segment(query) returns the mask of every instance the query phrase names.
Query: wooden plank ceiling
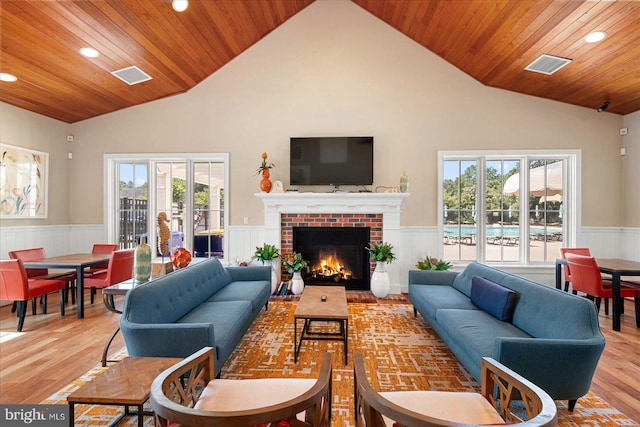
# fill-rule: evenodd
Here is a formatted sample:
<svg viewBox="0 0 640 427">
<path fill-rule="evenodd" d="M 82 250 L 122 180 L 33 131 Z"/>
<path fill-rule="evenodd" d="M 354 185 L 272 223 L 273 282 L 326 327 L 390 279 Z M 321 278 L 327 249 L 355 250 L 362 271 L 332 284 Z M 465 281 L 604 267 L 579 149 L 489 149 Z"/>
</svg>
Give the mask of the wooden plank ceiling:
<svg viewBox="0 0 640 427">
<path fill-rule="evenodd" d="M 315 0 L 239 0 L 191 1 L 187 12 L 175 13 L 169 0 L 136 0 L 46 1 L 2 0 L 0 15 L 0 71 L 18 76 L 17 83 L 0 82 L 0 101 L 70 123 L 187 91 L 310 4 Z M 608 99 L 611 103 L 607 112 L 627 114 L 640 110 L 640 1 L 498 0 L 351 0 L 365 10 L 395 28 L 485 85 L 595 109 Z M 542 53 L 572 59 L 571 63 L 551 76 L 523 70 Z M 130 87 L 109 73 L 135 64 L 154 78 Z M 584 36 L 594 30 L 606 31 L 609 36 L 595 45 L 584 42 Z M 89 59 L 77 54 L 80 47 L 93 47 L 100 52 L 99 58 Z"/>
</svg>

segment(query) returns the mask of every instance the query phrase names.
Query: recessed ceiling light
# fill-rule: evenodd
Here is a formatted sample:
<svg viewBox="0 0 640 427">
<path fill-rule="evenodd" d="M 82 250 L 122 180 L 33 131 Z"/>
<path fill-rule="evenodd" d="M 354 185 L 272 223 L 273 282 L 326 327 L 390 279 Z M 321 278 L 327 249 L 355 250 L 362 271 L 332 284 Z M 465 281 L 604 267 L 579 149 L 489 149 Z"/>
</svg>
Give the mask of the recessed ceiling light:
<svg viewBox="0 0 640 427">
<path fill-rule="evenodd" d="M 86 57 L 91 58 L 95 58 L 99 56 L 99 52 L 96 50 L 92 48 L 88 47 L 84 47 L 79 50 L 80 54 Z"/>
<path fill-rule="evenodd" d="M 174 10 L 178 12 L 182 12 L 186 10 L 188 7 L 188 0 L 173 0 L 172 2 L 172 6 Z"/>
<path fill-rule="evenodd" d="M 607 33 L 602 31 L 596 31 L 598 32 L 593 32 L 589 34 L 585 37 L 585 41 L 589 43 L 593 43 L 601 41 L 607 36 Z"/>
<path fill-rule="evenodd" d="M 17 81 L 17 77 L 11 74 L 7 73 L 0 73 L 0 81 L 7 82 L 13 82 Z"/>
</svg>

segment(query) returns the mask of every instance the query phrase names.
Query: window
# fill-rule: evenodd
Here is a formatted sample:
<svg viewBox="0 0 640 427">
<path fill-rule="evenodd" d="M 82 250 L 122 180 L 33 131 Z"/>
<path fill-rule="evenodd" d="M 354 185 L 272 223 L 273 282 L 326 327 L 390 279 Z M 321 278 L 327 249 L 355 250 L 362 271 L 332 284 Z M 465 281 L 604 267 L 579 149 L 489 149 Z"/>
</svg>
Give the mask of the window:
<svg viewBox="0 0 640 427">
<path fill-rule="evenodd" d="M 577 163 L 579 152 L 543 152 L 527 153 L 517 152 L 447 153 L 439 153 L 440 180 L 439 203 L 440 228 L 442 232 L 443 256 L 446 260 L 463 262 L 478 261 L 490 263 L 515 264 L 549 263 L 559 257 L 559 247 L 573 245 L 577 221 L 574 212 Z"/>
<path fill-rule="evenodd" d="M 135 247 L 142 239 L 146 239 L 152 247 L 158 247 L 159 220 L 163 220 L 170 230 L 168 245 L 169 254 L 179 247 L 185 247 L 196 257 L 215 257 L 224 258 L 224 237 L 227 226 L 226 217 L 226 184 L 228 180 L 228 154 L 154 155 L 107 155 L 105 159 L 106 180 L 108 184 L 105 220 L 110 240 L 118 241 L 121 248 Z M 155 256 L 162 257 L 161 251 L 155 250 Z"/>
</svg>

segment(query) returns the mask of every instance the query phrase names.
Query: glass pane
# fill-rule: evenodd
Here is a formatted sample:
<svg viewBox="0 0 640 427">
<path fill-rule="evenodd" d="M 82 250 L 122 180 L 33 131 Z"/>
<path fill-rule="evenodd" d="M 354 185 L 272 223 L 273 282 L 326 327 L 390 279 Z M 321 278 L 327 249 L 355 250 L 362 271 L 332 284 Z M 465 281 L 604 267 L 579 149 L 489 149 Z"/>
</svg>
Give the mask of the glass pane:
<svg viewBox="0 0 640 427">
<path fill-rule="evenodd" d="M 486 162 L 485 183 L 486 192 L 485 199 L 486 210 L 485 214 L 486 226 L 486 241 L 484 247 L 486 260 L 499 262 L 506 261 L 518 261 L 520 257 L 519 210 L 520 177 L 518 173 L 520 162 L 516 160 L 490 160 Z"/>
<path fill-rule="evenodd" d="M 224 257 L 223 241 L 224 235 L 224 163 L 200 162 L 194 164 L 194 184 L 193 188 L 194 212 L 194 257 L 209 257 L 214 256 L 220 258 Z"/>
<path fill-rule="evenodd" d="M 156 164 L 156 198 L 155 215 L 158 225 L 158 240 L 155 244 L 158 247 L 157 256 L 168 255 L 174 252 L 177 248 L 184 247 L 184 233 L 186 198 L 186 166 L 184 162 L 164 162 Z"/>
<path fill-rule="evenodd" d="M 530 221 L 529 228 L 529 234 L 531 239 L 530 252 L 530 261 L 551 261 L 557 257 L 564 238 L 562 216 L 563 194 L 563 161 L 556 159 L 540 159 L 529 161 L 529 179 L 530 183 L 529 198 Z"/>
<path fill-rule="evenodd" d="M 448 260 L 458 260 L 471 261 L 477 259 L 476 242 L 477 232 L 476 228 L 477 212 L 476 198 L 477 178 L 476 171 L 477 161 L 464 161 L 452 160 L 444 162 L 443 191 L 443 204 L 442 208 L 444 228 L 443 245 L 444 258 Z"/>
<path fill-rule="evenodd" d="M 119 247 L 123 249 L 132 248 L 136 246 L 140 240 L 141 236 L 146 236 L 147 232 L 148 198 L 148 169 L 147 164 L 122 163 L 118 165 L 119 185 L 118 191 L 119 207 L 119 224 L 118 222 Z"/>
</svg>

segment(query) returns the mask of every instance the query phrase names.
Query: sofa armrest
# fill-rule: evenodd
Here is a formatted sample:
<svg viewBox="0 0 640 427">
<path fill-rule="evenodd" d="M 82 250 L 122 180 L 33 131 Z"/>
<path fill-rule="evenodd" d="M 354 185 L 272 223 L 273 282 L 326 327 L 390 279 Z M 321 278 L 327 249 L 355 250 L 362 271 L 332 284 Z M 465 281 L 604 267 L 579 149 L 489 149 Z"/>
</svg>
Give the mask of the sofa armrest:
<svg viewBox="0 0 640 427">
<path fill-rule="evenodd" d="M 225 267 L 231 276 L 232 281 L 255 281 L 262 280 L 271 281 L 271 266 L 245 266 L 243 267 Z"/>
<path fill-rule="evenodd" d="M 599 338 L 576 340 L 564 339 L 526 338 L 512 338 L 500 337 L 495 339 L 494 350 L 494 358 L 542 388 L 556 400 L 569 400 L 576 399 L 586 394 L 589 390 L 594 372 L 605 345 L 604 338 Z"/>
<path fill-rule="evenodd" d="M 446 285 L 451 286 L 458 274 L 457 272 L 445 271 L 421 270 L 409 270 L 408 283 L 410 285 L 414 284 L 419 285 Z"/>
<path fill-rule="evenodd" d="M 127 348 L 129 356 L 138 357 L 177 357 L 184 358 L 205 347 L 216 347 L 214 332 L 214 325 L 209 323 L 180 323 L 146 324 L 129 322 L 122 318 L 120 324 L 121 329 Z"/>
</svg>

